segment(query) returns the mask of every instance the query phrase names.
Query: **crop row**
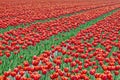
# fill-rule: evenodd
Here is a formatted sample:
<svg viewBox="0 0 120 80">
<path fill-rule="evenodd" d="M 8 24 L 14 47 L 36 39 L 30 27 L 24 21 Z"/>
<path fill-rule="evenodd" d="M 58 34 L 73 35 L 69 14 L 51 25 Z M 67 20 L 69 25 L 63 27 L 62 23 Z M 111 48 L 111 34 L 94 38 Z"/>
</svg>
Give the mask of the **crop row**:
<svg viewBox="0 0 120 80">
<path fill-rule="evenodd" d="M 104 7 L 107 7 L 103 5 L 104 6 L 101 6 L 97 7 L 84 10 L 76 12 L 65 14 L 55 18 L 56 17 L 49 18 L 42 20 L 37 20 L 33 22 L 24 24 L 22 24 L 15 26 L 9 26 L 6 28 L 1 28 L 0 30 L 0 34 L 8 31 L 14 29 L 23 28 L 28 27 L 33 24 L 42 23 L 44 23 L 56 20 L 63 18 L 65 18 L 75 15 L 83 13 L 87 11 L 96 9 Z M 109 7 L 113 5 L 109 5 L 108 5 Z M 113 6 L 114 5 L 115 5 L 114 3 Z M 120 4 L 118 4 L 118 5 L 119 5 Z M 117 4 L 116 4 L 116 5 L 117 5 Z"/>
<path fill-rule="evenodd" d="M 114 5 L 119 3 L 116 1 L 113 2 L 109 1 L 110 2 L 106 1 L 98 1 L 94 3 L 90 2 L 78 1 L 79 2 L 75 1 L 71 0 L 72 1 L 64 1 L 66 0 L 62 1 L 61 0 L 57 1 L 59 0 L 52 2 L 54 1 L 47 0 L 43 1 L 35 0 L 36 1 L 32 0 L 31 1 L 27 0 L 26 1 L 22 0 L 18 3 L 18 1 L 12 2 L 11 2 L 7 0 L 7 2 L 6 2 L 3 0 L 1 0 L 0 13 L 0 28 L 5 28 L 9 26 L 16 26 L 20 24 L 24 24 L 33 22 L 37 20 L 41 20 L 55 17 L 58 17 L 65 14 L 76 12 L 83 10 L 87 10 L 87 9 L 99 7 L 103 6 Z M 107 4 L 100 5 L 103 3 L 103 2 Z M 33 5 L 30 4 L 32 3 Z M 64 3 L 66 4 L 63 4 Z M 51 6 L 52 5 L 54 6 Z"/>
<path fill-rule="evenodd" d="M 88 21 L 97 17 L 103 14 L 116 8 L 118 6 L 114 6 L 112 7 L 107 7 L 96 9 L 90 11 L 84 12 L 85 13 L 75 15 L 68 18 L 64 18 L 49 22 L 43 24 L 39 23 L 32 25 L 26 28 L 20 28 L 12 30 L 9 31 L 4 33 L 5 34 L 0 34 L 0 47 L 1 51 L 0 55 L 3 56 L 2 53 L 3 53 L 7 56 L 5 57 L 10 57 L 10 52 L 14 52 L 14 54 L 17 54 L 19 52 L 20 48 L 25 49 L 29 46 L 34 46 L 39 42 L 42 40 L 48 39 L 50 36 L 55 35 L 56 35 L 61 32 L 66 31 L 64 32 L 71 30 L 69 29 L 77 28 L 78 25 L 83 24 Z"/>
<path fill-rule="evenodd" d="M 37 56 L 33 56 L 33 59 L 31 63 L 27 62 L 29 61 L 24 61 L 23 66 L 22 65 L 18 65 L 13 71 L 10 70 L 6 72 L 4 72 L 4 74 L 2 78 L 4 78 L 4 80 L 14 79 L 17 80 L 33 80 L 31 79 L 37 80 L 41 79 L 42 80 L 70 80 L 82 80 L 80 79 L 89 80 L 96 80 L 94 79 L 103 80 L 118 80 L 120 79 L 119 77 L 120 71 L 119 73 L 120 67 L 120 43 L 119 45 L 120 37 L 120 27 L 119 21 L 120 11 L 117 12 L 92 26 L 84 30 L 82 30 L 75 36 L 67 40 L 62 42 L 60 45 L 56 46 L 57 47 L 52 46 L 52 50 L 48 51 L 44 51 L 41 55 Z"/>
</svg>

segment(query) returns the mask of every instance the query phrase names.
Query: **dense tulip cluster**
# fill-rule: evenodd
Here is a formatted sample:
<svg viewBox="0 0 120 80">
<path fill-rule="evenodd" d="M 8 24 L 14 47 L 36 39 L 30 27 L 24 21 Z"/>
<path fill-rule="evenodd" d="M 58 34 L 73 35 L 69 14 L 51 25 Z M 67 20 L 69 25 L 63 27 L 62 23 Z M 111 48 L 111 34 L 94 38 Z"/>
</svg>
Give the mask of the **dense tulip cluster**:
<svg viewBox="0 0 120 80">
<path fill-rule="evenodd" d="M 19 53 L 21 48 L 23 49 L 27 49 L 28 46 L 34 46 L 42 40 L 48 39 L 50 36 L 55 35 L 56 35 L 61 32 L 66 31 L 70 31 L 68 30 L 76 28 L 80 25 L 83 24 L 88 21 L 93 19 L 105 13 L 107 13 L 107 12 L 119 7 L 119 5 L 115 5 L 115 6 L 108 7 L 104 7 L 92 10 L 79 14 L 66 18 L 59 19 L 54 21 L 48 22 L 43 24 L 39 23 L 32 25 L 26 28 L 24 28 L 14 29 L 4 33 L 5 34 L 0 34 L 0 55 L 1 57 L 5 55 L 9 58 L 12 55 L 9 53 L 14 52 L 14 54 L 18 54 Z"/>
<path fill-rule="evenodd" d="M 84 30 L 82 30 L 75 36 L 65 41 L 63 41 L 60 45 L 56 46 L 57 47 L 52 46 L 52 50 L 48 51 L 46 51 L 40 55 L 38 56 L 33 56 L 33 59 L 31 63 L 27 62 L 29 61 L 24 61 L 23 66 L 19 65 L 12 71 L 10 70 L 6 72 L 4 72 L 4 74 L 2 78 L 5 80 L 13 79 L 20 80 L 33 80 L 31 79 L 37 80 L 41 79 L 42 80 L 86 80 L 115 80 L 119 79 L 120 61 L 120 22 L 119 24 L 120 16 L 120 11 L 117 12 L 101 21 L 90 27 Z"/>
<path fill-rule="evenodd" d="M 74 0 L 45 0 L 44 1 L 38 0 L 22 0 L 18 1 L 14 0 L 1 0 L 0 3 L 0 28 L 5 28 L 9 26 L 16 26 L 20 24 L 24 24 L 33 22 L 37 20 L 41 20 L 49 18 L 58 17 L 62 15 L 76 12 L 83 10 L 85 10 L 98 7 L 110 5 L 118 4 L 118 0 L 111 1 L 105 0 L 107 1 L 102 0 L 96 1 L 97 0 L 87 1 L 88 2 L 79 0 L 78 1 Z M 93 3 L 94 2 L 96 3 Z"/>
</svg>

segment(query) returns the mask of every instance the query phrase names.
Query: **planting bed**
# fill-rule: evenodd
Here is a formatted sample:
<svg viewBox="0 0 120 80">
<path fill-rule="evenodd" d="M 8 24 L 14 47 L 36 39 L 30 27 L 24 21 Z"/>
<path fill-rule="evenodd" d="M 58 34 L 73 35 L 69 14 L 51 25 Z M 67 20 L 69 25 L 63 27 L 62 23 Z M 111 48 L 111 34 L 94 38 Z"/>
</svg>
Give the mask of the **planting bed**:
<svg viewBox="0 0 120 80">
<path fill-rule="evenodd" d="M 71 1 L 63 0 L 64 1 L 58 0 L 59 1 L 53 0 L 30 0 L 32 1 L 25 0 L 21 0 L 20 2 L 13 0 L 7 1 L 9 0 L 5 0 L 0 3 L 0 76 L 0 80 L 120 80 L 120 25 L 119 20 L 120 22 L 120 1 L 104 0 L 99 1 L 95 0 L 84 0 L 86 1 L 78 0 L 80 1 L 74 0 L 69 0 Z"/>
</svg>

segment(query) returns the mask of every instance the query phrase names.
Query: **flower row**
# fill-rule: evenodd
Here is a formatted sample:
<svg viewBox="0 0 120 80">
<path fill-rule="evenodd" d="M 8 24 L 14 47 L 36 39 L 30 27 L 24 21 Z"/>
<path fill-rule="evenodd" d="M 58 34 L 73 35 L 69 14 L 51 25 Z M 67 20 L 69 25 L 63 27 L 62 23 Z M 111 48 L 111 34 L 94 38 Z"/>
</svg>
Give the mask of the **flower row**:
<svg viewBox="0 0 120 80">
<path fill-rule="evenodd" d="M 67 14 L 77 12 L 82 10 L 86 10 L 92 8 L 100 7 L 103 2 L 104 3 L 108 3 L 107 4 L 103 4 L 102 6 L 112 5 L 118 3 L 117 1 L 112 2 L 110 1 L 100 1 L 102 0 L 95 2 L 93 5 L 93 2 L 89 2 L 73 1 L 74 0 L 68 1 L 64 0 L 64 1 L 59 0 L 55 1 L 47 0 L 43 1 L 37 0 L 30 0 L 32 1 L 27 0 L 23 0 L 19 1 L 20 2 L 14 0 L 14 2 L 8 0 L 4 1 L 6 0 L 1 0 L 0 3 L 1 4 L 0 7 L 1 8 L 0 11 L 0 28 L 5 28 L 9 26 L 16 26 L 20 24 L 24 24 L 33 22 L 37 20 L 42 20 L 44 19 L 56 17 Z"/>
<path fill-rule="evenodd" d="M 11 54 L 9 53 L 14 52 L 14 54 L 18 54 L 20 51 L 20 49 L 27 49 L 28 46 L 34 46 L 42 40 L 49 39 L 50 36 L 55 35 L 56 35 L 61 32 L 65 31 L 69 31 L 71 29 L 77 28 L 79 25 L 84 24 L 84 23 L 97 17 L 114 9 L 119 6 L 110 6 L 112 7 L 108 7 L 100 8 L 92 10 L 79 14 L 66 18 L 64 18 L 53 21 L 41 24 L 42 23 L 38 23 L 25 28 L 21 28 L 12 30 L 9 31 L 4 33 L 5 34 L 0 34 L 0 55 L 1 57 L 5 55 L 7 56 L 5 57 L 10 57 Z"/>
</svg>

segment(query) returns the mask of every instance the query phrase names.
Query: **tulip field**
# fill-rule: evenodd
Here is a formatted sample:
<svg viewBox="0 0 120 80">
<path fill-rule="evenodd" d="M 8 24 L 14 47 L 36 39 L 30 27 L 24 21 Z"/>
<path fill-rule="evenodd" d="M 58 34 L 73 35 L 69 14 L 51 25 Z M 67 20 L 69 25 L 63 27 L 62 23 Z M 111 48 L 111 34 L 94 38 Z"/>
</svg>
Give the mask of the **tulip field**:
<svg viewBox="0 0 120 80">
<path fill-rule="evenodd" d="M 0 80 L 120 80 L 120 0 L 0 0 Z"/>
</svg>

